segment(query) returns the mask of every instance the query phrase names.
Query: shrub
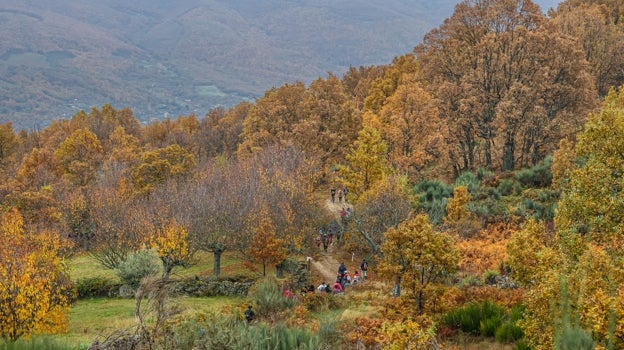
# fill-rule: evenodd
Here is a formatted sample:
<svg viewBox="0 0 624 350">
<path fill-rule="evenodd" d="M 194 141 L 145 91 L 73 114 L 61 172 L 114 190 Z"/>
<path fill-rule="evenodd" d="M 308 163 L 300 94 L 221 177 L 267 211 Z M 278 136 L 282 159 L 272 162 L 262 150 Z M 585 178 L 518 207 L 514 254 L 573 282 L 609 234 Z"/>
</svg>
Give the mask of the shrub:
<svg viewBox="0 0 624 350">
<path fill-rule="evenodd" d="M 110 297 L 115 296 L 121 284 L 110 279 L 103 277 L 98 277 L 79 279 L 76 283 L 78 298 L 106 297 Z"/>
<path fill-rule="evenodd" d="M 536 165 L 530 168 L 526 169 L 522 169 L 515 172 L 515 177 L 523 186 L 528 187 L 538 187 L 540 188 L 549 187 L 552 182 L 552 173 L 551 171 L 552 157 L 549 156 Z"/>
<path fill-rule="evenodd" d="M 320 339 L 318 335 L 314 335 L 308 330 L 297 328 L 290 328 L 283 324 L 279 324 L 271 326 L 264 324 L 253 327 L 250 327 L 247 339 L 245 339 L 246 345 L 239 342 L 239 346 L 233 348 L 244 349 L 261 350 L 265 349 L 286 350 L 296 349 L 299 350 L 314 350 L 320 348 Z"/>
<path fill-rule="evenodd" d="M 481 322 L 493 318 L 497 318 L 502 319 L 505 315 L 505 310 L 496 304 L 488 301 L 485 301 L 481 303 L 471 303 L 467 304 L 461 308 L 453 310 L 442 317 L 441 324 L 445 325 L 449 327 L 462 330 L 463 332 L 475 334 L 477 335 L 481 333 Z"/>
<path fill-rule="evenodd" d="M 453 190 L 452 186 L 438 180 L 426 180 L 417 184 L 413 189 L 414 193 L 418 195 L 418 207 L 426 212 L 430 216 L 430 221 L 434 224 L 440 224 L 446 214 L 446 207 L 448 203 L 448 198 L 452 197 Z"/>
<path fill-rule="evenodd" d="M 555 347 L 558 350 L 593 350 L 595 346 L 591 335 L 582 329 L 578 327 L 564 326 L 564 328 L 560 338 Z"/>
<path fill-rule="evenodd" d="M 276 281 L 270 278 L 266 278 L 259 281 L 252 292 L 251 298 L 252 302 L 255 306 L 257 315 L 265 317 L 275 315 L 276 317 L 278 313 L 294 306 L 297 301 L 293 298 L 285 298 L 282 293 Z"/>
<path fill-rule="evenodd" d="M 502 323 L 496 330 L 494 336 L 496 341 L 500 343 L 511 343 L 515 342 L 525 336 L 521 328 L 514 323 L 510 322 Z"/>
<path fill-rule="evenodd" d="M 480 186 L 480 182 L 476 175 L 474 173 L 470 172 L 466 172 L 462 174 L 455 180 L 454 187 L 463 186 L 467 187 L 468 189 L 469 193 L 473 194 L 477 192 Z"/>
<path fill-rule="evenodd" d="M 316 312 L 323 312 L 325 311 L 339 309 L 341 305 L 340 301 L 345 298 L 338 298 L 332 294 L 323 292 L 321 293 L 309 293 L 305 295 L 302 299 L 305 306 L 309 311 Z"/>
<path fill-rule="evenodd" d="M 501 316 L 496 316 L 482 320 L 481 320 L 480 324 L 479 331 L 482 336 L 494 337 L 503 323 Z"/>
<path fill-rule="evenodd" d="M 524 341 L 520 341 L 516 343 L 513 349 L 516 350 L 531 350 L 530 346 L 528 346 Z"/>
<path fill-rule="evenodd" d="M 320 324 L 318 334 L 322 344 L 329 345 L 329 346 L 338 344 L 342 341 L 343 335 L 343 331 L 341 328 L 341 324 L 338 319 L 332 318 L 322 318 Z"/>
<path fill-rule="evenodd" d="M 505 179 L 500 182 L 500 183 L 498 187 L 497 187 L 500 194 L 504 196 L 509 196 L 514 193 L 513 192 L 514 186 L 514 182 L 509 179 Z"/>
<path fill-rule="evenodd" d="M 161 271 L 161 263 L 155 251 L 151 249 L 142 249 L 142 250 L 129 254 L 126 260 L 120 263 L 115 272 L 123 282 L 133 288 L 137 288 L 144 277 L 157 274 Z"/>
</svg>

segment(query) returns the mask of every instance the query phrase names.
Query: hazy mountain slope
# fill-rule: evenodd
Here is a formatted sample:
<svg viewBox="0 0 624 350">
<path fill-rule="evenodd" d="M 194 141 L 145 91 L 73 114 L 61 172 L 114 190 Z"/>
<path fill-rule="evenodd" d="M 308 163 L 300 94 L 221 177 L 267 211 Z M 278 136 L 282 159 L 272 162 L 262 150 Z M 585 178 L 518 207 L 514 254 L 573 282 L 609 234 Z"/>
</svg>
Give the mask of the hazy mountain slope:
<svg viewBox="0 0 624 350">
<path fill-rule="evenodd" d="M 297 80 L 308 82 L 331 71 L 341 75 L 350 66 L 388 64 L 394 56 L 411 51 L 425 33 L 451 14 L 456 1 L 397 0 L 379 1 L 366 0 L 268 1 L 246 0 L 141 0 L 130 2 L 118 0 L 40 0 L 0 1 L 0 122 L 13 121 L 16 126 L 30 128 L 63 116 L 72 116 L 76 111 L 111 102 L 116 107 L 130 106 L 140 119 L 194 113 L 200 116 L 217 104 L 234 104 L 243 99 L 261 95 L 268 88 Z"/>
</svg>

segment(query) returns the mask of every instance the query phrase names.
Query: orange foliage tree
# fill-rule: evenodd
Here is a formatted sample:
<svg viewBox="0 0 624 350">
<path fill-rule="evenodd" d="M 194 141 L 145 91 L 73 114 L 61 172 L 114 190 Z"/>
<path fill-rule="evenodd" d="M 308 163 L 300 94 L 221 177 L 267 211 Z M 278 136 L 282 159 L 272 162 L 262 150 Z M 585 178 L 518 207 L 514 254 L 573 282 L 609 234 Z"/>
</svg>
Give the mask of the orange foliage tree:
<svg viewBox="0 0 624 350">
<path fill-rule="evenodd" d="M 25 231 L 23 218 L 15 208 L 3 215 L 0 225 L 0 238 L 3 243 L 0 247 L 0 300 L 0 337 L 12 342 L 22 337 L 43 333 L 58 333 L 66 331 L 70 299 L 72 298 L 73 289 L 62 257 L 68 246 L 55 232 L 44 232 L 37 234 Z"/>
<path fill-rule="evenodd" d="M 158 255 L 162 262 L 163 266 L 163 279 L 167 279 L 169 276 L 173 268 L 177 266 L 187 267 L 192 261 L 194 251 L 189 248 L 188 239 L 188 232 L 186 228 L 178 224 L 175 221 L 167 225 L 156 235 L 153 242 L 153 246 L 156 250 Z"/>
<path fill-rule="evenodd" d="M 426 302 L 426 292 L 430 286 L 440 281 L 444 276 L 454 273 L 457 267 L 458 255 L 450 236 L 434 231 L 433 227 L 429 222 L 428 216 L 420 214 L 402 223 L 396 228 L 390 228 L 385 234 L 385 240 L 382 244 L 382 249 L 384 256 L 379 268 L 380 273 L 396 279 L 393 295 L 400 296 L 402 284 L 406 287 L 409 296 L 414 299 L 419 314 L 424 311 Z"/>
<path fill-rule="evenodd" d="M 263 268 L 263 275 L 266 275 L 266 265 L 271 264 L 276 265 L 282 262 L 286 257 L 286 251 L 283 245 L 283 240 L 276 237 L 274 228 L 270 218 L 263 214 L 262 217 L 257 228 L 254 232 L 252 241 L 252 245 L 249 250 L 250 256 L 253 260 L 262 264 Z M 262 212 L 266 215 L 266 210 Z"/>
</svg>

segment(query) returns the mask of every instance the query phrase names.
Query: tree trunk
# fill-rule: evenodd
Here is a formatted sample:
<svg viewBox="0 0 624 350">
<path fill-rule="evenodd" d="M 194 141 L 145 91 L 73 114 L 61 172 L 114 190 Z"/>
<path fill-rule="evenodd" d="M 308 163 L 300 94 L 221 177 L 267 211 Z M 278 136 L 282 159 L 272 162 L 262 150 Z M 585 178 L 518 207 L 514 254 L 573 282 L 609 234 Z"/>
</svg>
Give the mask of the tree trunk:
<svg viewBox="0 0 624 350">
<path fill-rule="evenodd" d="M 513 171 L 515 167 L 515 161 L 514 157 L 515 149 L 515 144 L 512 136 L 508 136 L 504 146 L 502 164 L 502 171 Z"/>
<path fill-rule="evenodd" d="M 276 268 L 276 274 L 277 278 L 282 278 L 284 277 L 284 273 L 283 271 L 284 269 L 283 262 L 281 262 L 275 266 Z"/>
<path fill-rule="evenodd" d="M 418 293 L 417 302 L 417 306 L 418 314 L 420 315 L 423 313 L 424 303 L 423 289 L 421 288 Z"/>
<path fill-rule="evenodd" d="M 401 283 L 402 277 L 401 275 L 397 275 L 392 291 L 392 296 L 395 297 L 399 297 L 401 294 Z"/>
<path fill-rule="evenodd" d="M 223 252 L 222 250 L 214 250 L 213 253 L 214 262 L 213 271 L 214 276 L 217 277 L 220 275 L 220 266 L 221 256 Z"/>
</svg>

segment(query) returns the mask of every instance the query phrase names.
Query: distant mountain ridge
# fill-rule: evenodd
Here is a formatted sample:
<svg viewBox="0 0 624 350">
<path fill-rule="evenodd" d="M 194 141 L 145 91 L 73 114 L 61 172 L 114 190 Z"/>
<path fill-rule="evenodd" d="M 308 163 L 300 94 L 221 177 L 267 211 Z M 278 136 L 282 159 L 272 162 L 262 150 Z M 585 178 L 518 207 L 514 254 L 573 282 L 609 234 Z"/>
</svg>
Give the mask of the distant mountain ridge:
<svg viewBox="0 0 624 350">
<path fill-rule="evenodd" d="M 140 0 L 129 2 L 118 0 L 44 0 L 0 1 L 0 124 L 11 120 L 16 127 L 29 129 L 45 126 L 52 120 L 73 115 L 80 110 L 109 103 L 118 108 L 129 106 L 140 120 L 190 114 L 202 116 L 215 105 L 230 105 L 258 96 L 271 87 L 299 80 L 307 83 L 330 72 L 341 75 L 349 66 L 388 64 L 394 56 L 410 52 L 422 39 L 423 35 L 452 14 L 456 0 L 389 0 L 384 2 L 368 0 L 268 1 L 246 0 Z M 537 1 L 542 7 L 556 6 L 556 2 Z"/>
</svg>

